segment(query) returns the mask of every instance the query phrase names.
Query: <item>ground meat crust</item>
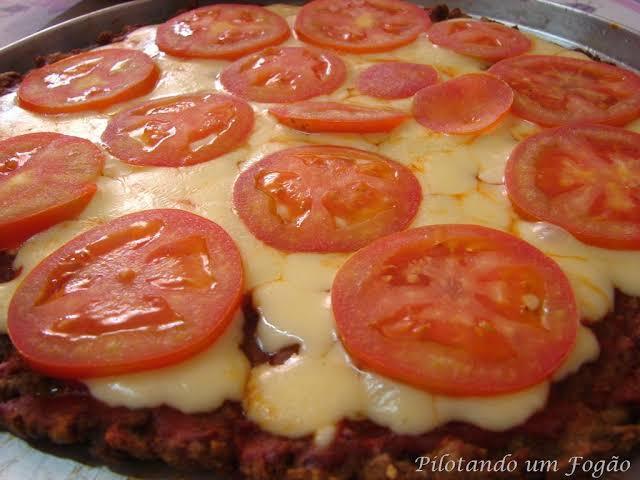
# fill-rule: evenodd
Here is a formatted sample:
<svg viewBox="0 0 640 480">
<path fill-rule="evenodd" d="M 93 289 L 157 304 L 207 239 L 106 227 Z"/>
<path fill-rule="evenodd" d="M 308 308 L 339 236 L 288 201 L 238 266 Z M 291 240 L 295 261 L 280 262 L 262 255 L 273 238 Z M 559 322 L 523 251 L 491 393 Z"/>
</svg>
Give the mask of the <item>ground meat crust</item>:
<svg viewBox="0 0 640 480">
<path fill-rule="evenodd" d="M 545 475 L 517 471 L 503 475 L 492 473 L 440 473 L 428 471 L 416 472 L 415 458 L 448 454 L 449 459 L 500 459 L 508 453 L 523 467 L 526 459 L 556 459 L 560 469 L 569 467 L 569 458 L 577 455 L 595 458 L 608 458 L 613 455 L 628 456 L 640 445 L 640 425 L 638 419 L 640 400 L 640 303 L 639 299 L 617 294 L 615 311 L 595 327 L 602 349 L 600 359 L 553 387 L 547 407 L 521 426 L 502 433 L 489 432 L 466 424 L 452 423 L 424 435 L 414 436 L 399 435 L 368 421 L 344 421 L 338 427 L 334 442 L 327 448 L 317 447 L 311 438 L 289 439 L 264 432 L 245 418 L 239 404 L 228 402 L 213 413 L 188 415 L 167 407 L 134 410 L 109 407 L 91 397 L 83 385 L 44 377 L 30 370 L 17 354 L 6 336 L 0 337 L 0 425 L 26 440 L 46 440 L 61 444 L 83 444 L 98 458 L 110 462 L 127 459 L 160 460 L 178 469 L 201 469 L 241 473 L 248 478 L 258 480 L 335 480 L 430 479 L 563 478 L 563 472 Z M 253 362 L 275 361 L 254 353 Z M 245 304 L 245 309 L 252 324 L 250 306 Z M 251 348 L 245 340 L 244 350 Z M 251 327 L 245 333 L 252 335 Z"/>
</svg>

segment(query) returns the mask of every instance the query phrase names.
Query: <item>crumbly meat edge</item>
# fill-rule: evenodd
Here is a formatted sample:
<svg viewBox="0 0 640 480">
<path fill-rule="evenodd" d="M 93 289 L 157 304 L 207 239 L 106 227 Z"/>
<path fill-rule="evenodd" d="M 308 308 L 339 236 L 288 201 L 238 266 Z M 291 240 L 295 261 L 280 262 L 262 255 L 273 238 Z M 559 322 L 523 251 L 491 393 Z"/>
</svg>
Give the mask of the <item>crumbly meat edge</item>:
<svg viewBox="0 0 640 480">
<path fill-rule="evenodd" d="M 212 470 L 243 475 L 250 480 L 288 480 L 489 479 L 504 478 L 523 479 L 560 478 L 571 457 L 578 455 L 588 458 L 629 458 L 640 446 L 640 355 L 640 299 L 617 293 L 616 309 L 593 328 L 601 345 L 601 357 L 562 382 L 553 385 L 547 406 L 522 425 L 504 432 L 490 432 L 468 424 L 451 423 L 423 435 L 400 435 L 366 420 L 339 422 L 333 442 L 326 448 L 318 447 L 311 437 L 293 439 L 266 433 L 245 417 L 240 403 L 228 402 L 214 412 L 188 415 L 168 407 L 132 409 L 110 407 L 93 398 L 82 384 L 52 379 L 32 371 L 15 351 L 7 336 L 0 336 L 0 425 L 16 435 L 28 440 L 45 440 L 60 444 L 78 444 L 88 448 L 92 455 L 109 463 L 131 460 L 160 460 L 175 468 L 185 470 Z M 415 461 L 418 456 L 434 457 L 446 454 L 451 458 L 499 460 L 509 453 L 522 468 L 526 459 L 558 460 L 559 472 L 555 475 L 528 474 L 520 470 L 501 476 L 487 472 L 474 474 L 458 473 L 417 472 Z M 254 333 L 258 317 L 248 297 L 243 306 L 246 318 L 244 350 L 253 364 L 282 362 L 294 351 L 290 348 L 270 358 L 258 348 Z"/>
<path fill-rule="evenodd" d="M 564 381 L 553 385 L 547 406 L 522 425 L 504 432 L 492 432 L 462 423 L 451 423 L 423 435 L 398 435 L 367 420 L 345 420 L 338 424 L 334 440 L 328 447 L 317 447 L 311 437 L 292 439 L 267 433 L 246 418 L 239 402 L 227 402 L 214 412 L 188 415 L 168 407 L 133 409 L 110 407 L 93 398 L 82 384 L 49 378 L 31 370 L 17 353 L 7 335 L 0 335 L 0 427 L 28 441 L 41 441 L 85 447 L 93 457 L 112 465 L 134 461 L 160 461 L 179 470 L 213 470 L 229 476 L 254 480 L 409 480 L 542 479 L 563 478 L 571 457 L 578 455 L 591 459 L 630 458 L 640 449 L 640 323 L 640 300 L 617 292 L 614 311 L 593 328 L 601 345 L 601 357 Z M 416 458 L 423 456 L 500 461 L 507 454 L 518 463 L 518 470 L 509 473 L 416 471 Z M 270 357 L 260 350 L 255 337 L 257 314 L 247 296 L 243 307 L 246 319 L 243 349 L 254 366 L 266 362 L 279 364 L 298 350 L 293 345 Z M 554 460 L 558 461 L 558 472 L 536 473 L 522 471 L 527 459 Z M 12 269 L 13 254 L 0 251 L 0 282 L 9 281 L 17 274 Z M 16 89 L 23 76 L 16 72 L 0 73 L 0 95 Z M 463 16 L 462 11 L 441 5 L 430 11 L 433 22 Z M 118 41 L 138 26 L 129 26 L 119 33 L 101 32 L 96 44 L 104 45 Z M 82 50 L 58 52 L 34 58 L 36 67 L 57 61 Z M 587 474 L 572 478 L 592 478 Z"/>
</svg>

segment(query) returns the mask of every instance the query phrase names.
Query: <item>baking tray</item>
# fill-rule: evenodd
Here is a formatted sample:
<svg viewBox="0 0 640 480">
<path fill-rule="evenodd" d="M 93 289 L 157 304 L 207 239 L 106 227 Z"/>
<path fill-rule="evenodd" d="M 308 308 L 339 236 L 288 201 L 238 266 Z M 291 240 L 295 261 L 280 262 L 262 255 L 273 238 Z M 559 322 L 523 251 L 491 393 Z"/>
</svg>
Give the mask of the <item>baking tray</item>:
<svg viewBox="0 0 640 480">
<path fill-rule="evenodd" d="M 474 16 L 482 16 L 508 23 L 515 24 L 543 38 L 571 48 L 579 48 L 621 65 L 640 70 L 640 32 L 570 7 L 543 0 L 447 0 L 434 1 L 424 0 L 412 2 L 425 6 L 445 3 L 451 7 L 457 7 Z M 37 56 L 58 51 L 65 51 L 90 45 L 94 43 L 99 32 L 108 30 L 118 32 L 127 25 L 159 23 L 167 19 L 177 10 L 191 7 L 196 3 L 192 0 L 136 0 L 107 8 L 69 20 L 29 36 L 0 49 L 0 72 L 7 71 L 25 72 L 33 67 L 33 59 Z M 240 0 L 236 3 L 270 4 L 278 2 L 260 0 L 249 2 Z M 300 4 L 305 2 L 281 0 L 281 3 Z M 198 1 L 199 5 L 217 3 L 213 1 Z"/>
<path fill-rule="evenodd" d="M 444 3 L 453 8 L 458 7 L 472 16 L 485 17 L 510 24 L 517 24 L 522 29 L 545 39 L 569 48 L 578 48 L 612 62 L 640 71 L 640 32 L 570 7 L 543 0 L 419 0 L 412 3 L 428 6 Z M 34 58 L 40 55 L 90 46 L 95 43 L 97 35 L 104 31 L 118 32 L 128 25 L 160 23 L 174 14 L 177 10 L 219 2 L 184 0 L 133 0 L 75 18 L 43 30 L 0 49 L 0 72 L 9 71 L 25 72 L 34 67 Z M 94 463 L 84 454 L 72 449 L 47 445 L 36 445 L 37 450 L 11 435 L 0 432 L 0 480 L 32 479 L 37 480 L 85 479 L 106 480 L 141 478 L 159 479 L 206 478 L 214 480 L 211 474 L 186 476 L 168 472 L 166 467 L 155 465 L 123 465 L 112 470 Z M 622 478 L 626 480 L 640 479 L 640 459 L 636 459 L 631 470 Z M 279 1 L 249 1 L 235 0 L 236 3 L 271 4 Z M 306 2 L 281 0 L 279 2 L 300 5 Z"/>
</svg>

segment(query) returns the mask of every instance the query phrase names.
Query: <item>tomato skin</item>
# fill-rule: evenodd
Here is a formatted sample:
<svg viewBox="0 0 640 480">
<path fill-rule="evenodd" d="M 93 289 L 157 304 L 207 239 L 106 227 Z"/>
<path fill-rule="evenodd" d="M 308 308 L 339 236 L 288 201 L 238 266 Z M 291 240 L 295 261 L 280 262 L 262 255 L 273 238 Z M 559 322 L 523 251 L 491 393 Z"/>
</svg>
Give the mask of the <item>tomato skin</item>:
<svg viewBox="0 0 640 480">
<path fill-rule="evenodd" d="M 517 30 L 498 23 L 469 19 L 453 19 L 433 24 L 427 33 L 430 41 L 437 45 L 454 51 L 461 54 L 491 62 L 495 62 L 507 58 L 524 54 L 531 49 L 531 40 Z"/>
<path fill-rule="evenodd" d="M 468 134 L 481 132 L 490 128 L 508 113 L 513 101 L 514 95 L 512 90 L 506 83 L 491 75 L 476 73 L 459 76 L 445 82 L 427 87 L 419 91 L 414 98 L 413 111 L 415 119 L 425 127 L 438 132 L 450 134 Z"/>
<path fill-rule="evenodd" d="M 42 132 L 16 136 L 0 141 L 0 249 L 16 248 L 30 237 L 39 232 L 78 215 L 88 204 L 97 190 L 96 181 L 103 167 L 104 155 L 92 142 L 81 138 L 54 133 Z M 43 183 L 47 185 L 47 189 L 42 188 Z"/>
<path fill-rule="evenodd" d="M 269 112 L 277 118 L 279 122 L 294 129 L 306 132 L 370 133 L 387 132 L 393 129 L 409 117 L 398 110 L 384 109 L 375 109 L 353 105 L 333 102 L 323 102 L 311 101 L 269 108 Z"/>
<path fill-rule="evenodd" d="M 209 58 L 229 60 L 234 60 L 250 53 L 285 41 L 290 35 L 290 30 L 286 21 L 278 15 L 262 7 L 255 5 L 225 4 L 218 4 L 198 8 L 177 16 L 160 25 L 157 32 L 156 43 L 160 49 L 174 56 L 189 58 Z M 230 40 L 227 45 L 221 40 L 222 46 L 208 40 L 208 31 L 193 31 L 194 25 L 207 16 L 213 16 L 222 24 L 236 24 L 241 22 L 249 27 L 259 21 L 263 26 L 263 30 L 257 38 L 246 40 L 241 38 Z M 192 33 L 186 37 L 174 33 L 174 28 L 188 28 Z M 242 27 L 221 32 L 221 34 L 233 35 L 242 32 Z"/>
<path fill-rule="evenodd" d="M 306 42 L 331 49 L 353 53 L 368 53 L 389 51 L 412 42 L 432 24 L 427 12 L 417 6 L 402 0 L 379 0 L 375 2 L 359 2 L 355 0 L 314 0 L 303 6 L 298 15 L 294 28 L 299 38 Z"/>
<path fill-rule="evenodd" d="M 411 97 L 421 89 L 434 84 L 438 81 L 438 72 L 429 65 L 398 62 L 386 62 L 374 65 L 361 72 L 357 80 L 357 88 L 362 94 L 384 99 L 397 99 Z"/>
<path fill-rule="evenodd" d="M 376 238 L 407 227 L 415 216 L 423 196 L 419 182 L 408 168 L 383 156 L 357 149 L 327 145 L 315 145 L 289 148 L 266 156 L 242 172 L 234 184 L 233 201 L 237 214 L 255 237 L 272 247 L 291 252 L 350 252 L 362 247 Z"/>
<path fill-rule="evenodd" d="M 550 222 L 565 229 L 579 240 L 587 244 L 609 249 L 640 250 L 640 191 L 636 179 L 640 174 L 636 159 L 640 157 L 640 134 L 616 127 L 583 124 L 559 127 L 541 132 L 528 138 L 517 146 L 511 154 L 506 166 L 505 181 L 509 197 L 516 211 L 526 219 Z"/>
<path fill-rule="evenodd" d="M 350 257 L 337 273 L 331 291 L 331 301 L 339 337 L 354 362 L 360 367 L 435 394 L 454 396 L 477 396 L 496 395 L 520 390 L 544 381 L 564 362 L 575 343 L 579 318 L 574 295 L 568 280 L 556 263 L 528 243 L 500 231 L 474 225 L 434 225 L 406 230 L 376 240 Z M 477 298 L 478 293 L 487 295 L 490 289 L 482 289 L 478 282 L 500 280 L 512 300 L 525 290 L 519 290 L 526 278 L 536 279 L 531 284 L 537 293 L 544 296 L 535 312 L 519 311 L 516 304 L 504 311 L 490 310 L 494 317 L 485 317 L 488 308 Z M 525 275 L 509 272 L 513 267 L 520 268 Z M 471 325 L 455 320 L 459 315 L 465 322 L 473 320 Z M 505 312 L 523 317 L 509 319 Z M 503 342 L 493 349 L 492 342 Z M 491 329 L 481 326 L 487 322 Z"/>
<path fill-rule="evenodd" d="M 90 110 L 100 110 L 121 102 L 144 95 L 154 88 L 159 78 L 159 69 L 150 57 L 136 50 L 110 48 L 81 53 L 29 72 L 22 81 L 17 93 L 18 102 L 21 107 L 35 112 L 47 114 L 68 113 Z M 66 69 L 80 67 L 88 62 L 96 62 L 97 74 L 108 84 L 101 87 L 103 91 L 97 94 L 86 89 L 80 92 L 74 91 L 75 80 L 55 87 L 61 90 L 52 90 L 47 78 L 52 75 L 59 75 Z M 124 61 L 134 64 L 135 68 L 128 76 L 120 73 L 100 72 Z M 70 102 L 69 95 L 91 97 L 83 100 Z M 80 76 L 79 81 L 85 81 L 86 76 Z M 93 75 L 91 70 L 87 75 Z M 107 76 L 113 74 L 113 79 Z"/>
<path fill-rule="evenodd" d="M 83 378 L 107 376 L 159 368 L 179 362 L 205 349 L 225 332 L 241 301 L 243 282 L 242 262 L 235 243 L 219 226 L 206 219 L 182 210 L 161 209 L 133 213 L 83 233 L 46 258 L 27 275 L 12 298 L 7 323 L 11 341 L 26 361 L 37 371 L 59 378 Z M 188 258 L 189 249 L 194 242 L 196 246 L 205 245 L 207 256 L 214 259 L 213 285 L 192 286 L 201 280 L 193 270 L 166 270 Z M 139 319 L 149 305 L 163 307 L 148 324 L 137 322 L 130 329 L 126 315 Z M 98 324 L 95 316 L 107 312 Z M 126 316 L 122 322 L 116 315 Z M 154 329 L 161 322 L 163 328 Z M 197 259 L 201 250 L 195 250 Z"/>
<path fill-rule="evenodd" d="M 252 107 L 243 100 L 229 95 L 212 92 L 201 93 L 164 97 L 135 105 L 120 112 L 111 119 L 102 136 L 102 140 L 112 154 L 124 162 L 134 165 L 147 165 L 173 167 L 192 165 L 212 160 L 239 147 L 249 136 L 254 126 L 254 115 Z M 214 140 L 196 150 L 191 148 L 191 144 L 207 137 L 218 132 Z M 132 138 L 131 133 L 141 129 L 145 131 L 137 138 Z M 171 109 L 181 111 L 177 112 L 164 112 Z"/>
<path fill-rule="evenodd" d="M 219 80 L 229 92 L 248 100 L 265 103 L 291 103 L 306 100 L 320 95 L 332 93 L 344 83 L 347 73 L 345 64 L 339 57 L 329 52 L 316 50 L 305 47 L 270 47 L 254 54 L 241 58 L 224 69 Z M 323 78 L 318 79 L 319 71 Z"/>
<path fill-rule="evenodd" d="M 515 94 L 512 112 L 522 118 L 549 127 L 578 123 L 595 123 L 616 126 L 623 126 L 640 116 L 640 76 L 633 72 L 600 62 L 564 57 L 541 55 L 524 55 L 503 60 L 493 65 L 488 72 L 500 78 L 510 85 Z"/>
<path fill-rule="evenodd" d="M 57 205 L 48 209 L 10 223 L 0 223 L 0 249 L 13 249 L 17 248 L 25 241 L 29 238 L 38 233 L 56 225 L 61 222 L 77 216 L 85 209 L 93 197 L 97 190 L 97 186 L 93 184 L 85 186 L 85 192 L 79 194 L 77 198 L 71 200 L 63 204 Z"/>
</svg>

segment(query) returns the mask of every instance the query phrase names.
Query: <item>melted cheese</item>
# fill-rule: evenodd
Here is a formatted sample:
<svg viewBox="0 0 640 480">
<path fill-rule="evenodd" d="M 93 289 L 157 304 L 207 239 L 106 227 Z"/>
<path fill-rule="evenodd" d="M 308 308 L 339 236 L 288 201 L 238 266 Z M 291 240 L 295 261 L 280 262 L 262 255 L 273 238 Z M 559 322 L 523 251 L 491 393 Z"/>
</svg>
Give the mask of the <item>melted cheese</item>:
<svg viewBox="0 0 640 480">
<path fill-rule="evenodd" d="M 286 268 L 281 279 L 258 288 L 253 298 L 261 314 L 258 330 L 259 341 L 267 351 L 275 351 L 294 342 L 302 345 L 302 352 L 280 366 L 264 365 L 252 370 L 244 405 L 248 416 L 267 430 L 277 434 L 295 436 L 312 434 L 345 418 L 368 418 L 399 433 L 414 434 L 422 433 L 452 420 L 465 421 L 490 430 L 504 430 L 522 422 L 545 405 L 549 387 L 548 381 L 516 393 L 480 398 L 458 398 L 431 394 L 354 367 L 335 339 L 336 335 L 328 301 L 329 282 L 345 258 L 337 255 L 328 260 L 317 254 L 294 254 L 292 265 L 304 265 L 304 269 Z M 575 371 L 584 363 L 598 358 L 599 347 L 594 335 L 587 327 L 580 326 L 574 349 L 556 374 L 558 380 Z M 323 398 L 320 402 L 312 402 L 313 398 Z"/>
<path fill-rule="evenodd" d="M 26 273 L 32 269 L 46 256 L 82 232 L 120 216 L 137 211 L 158 208 L 178 208 L 190 211 L 208 218 L 219 224 L 233 237 L 243 256 L 247 287 L 251 288 L 279 277 L 285 255 L 257 240 L 236 217 L 232 209 L 231 190 L 238 171 L 238 166 L 249 154 L 249 148 L 243 148 L 212 161 L 190 167 L 172 168 L 132 167 L 112 159 L 107 163 L 105 174 L 110 176 L 101 177 L 98 181 L 98 191 L 89 205 L 77 219 L 61 223 L 33 237 L 22 246 L 16 258 L 15 266 L 22 269 L 22 275 L 10 282 L 0 285 L 1 308 L 0 313 L 0 326 L 4 331 L 9 299 Z"/>
<path fill-rule="evenodd" d="M 278 434 L 296 437 L 314 433 L 319 430 L 333 425 L 341 419 L 347 417 L 353 417 L 359 412 L 363 394 L 357 372 L 339 358 L 329 355 L 319 357 L 312 355 L 293 356 L 282 365 L 276 366 L 264 365 L 253 369 L 247 388 L 244 405 L 247 416 L 266 430 Z"/>
<path fill-rule="evenodd" d="M 515 225 L 515 230 L 518 235 L 541 250 L 555 260 L 567 275 L 571 283 L 583 317 L 591 321 L 597 321 L 613 308 L 614 287 L 629 295 L 640 296 L 640 251 L 623 251 L 609 250 L 585 245 L 560 228 L 544 222 L 531 223 L 520 221 Z"/>
<path fill-rule="evenodd" d="M 408 166 L 421 182 L 425 198 L 412 226 L 440 223 L 475 223 L 508 231 L 528 241 L 555 259 L 571 281 L 582 315 L 591 322 L 600 319 L 612 308 L 614 287 L 632 295 L 640 295 L 640 252 L 616 252 L 585 246 L 555 226 L 522 222 L 512 210 L 502 183 L 507 157 L 518 142 L 539 130 L 538 126 L 510 116 L 484 135 L 448 136 L 428 131 L 411 119 L 389 134 L 347 135 L 304 134 L 279 125 L 266 111 L 266 105 L 254 104 L 257 122 L 246 146 L 210 162 L 184 168 L 132 167 L 109 156 L 95 197 L 79 218 L 62 223 L 33 237 L 20 249 L 15 265 L 23 270 L 16 280 L 0 285 L 0 329 L 5 329 L 7 307 L 18 284 L 44 257 L 81 232 L 127 213 L 152 208 L 181 208 L 204 216 L 223 226 L 235 240 L 243 256 L 247 282 L 260 316 L 258 338 L 267 353 L 295 343 L 301 346 L 299 353 L 280 366 L 262 365 L 251 370 L 239 348 L 240 318 L 225 336 L 207 350 L 178 365 L 155 371 L 86 381 L 93 395 L 112 405 L 123 405 L 135 408 L 167 404 L 187 412 L 213 410 L 226 399 L 242 400 L 248 416 L 265 430 L 288 436 L 314 435 L 318 445 L 329 445 L 337 422 L 344 418 L 368 418 L 399 433 L 419 434 L 452 420 L 469 422 L 491 430 L 504 430 L 520 423 L 545 405 L 550 382 L 543 382 L 519 393 L 481 398 L 457 398 L 434 395 L 354 367 L 338 342 L 331 310 L 329 291 L 336 272 L 348 256 L 339 254 L 284 254 L 257 241 L 233 212 L 230 195 L 233 183 L 239 172 L 268 153 L 305 143 L 344 145 L 380 153 Z M 110 115 L 144 100 L 205 90 L 222 89 L 217 76 L 227 61 L 174 59 L 156 49 L 154 26 L 133 31 L 119 46 L 142 50 L 154 58 L 162 72 L 158 86 L 149 95 L 99 113 L 47 116 L 35 115 L 16 106 L 14 93 L 0 98 L 0 138 L 35 131 L 53 131 L 84 137 L 98 143 Z M 348 80 L 337 91 L 317 99 L 346 101 L 365 106 L 390 106 L 410 113 L 411 99 L 386 102 L 360 95 L 353 83 L 358 73 L 374 63 L 390 60 L 433 64 L 442 80 L 483 69 L 488 65 L 431 44 L 424 35 L 411 44 L 390 52 L 361 55 L 341 54 L 348 68 Z M 599 348 L 594 335 L 587 327 L 580 327 L 575 348 L 552 380 L 560 380 L 598 356 Z M 534 54 L 571 55 L 576 54 L 532 36 Z M 293 24 L 298 7 L 276 4 L 270 8 Z M 640 132 L 640 120 L 628 127 Z M 285 44 L 300 45 L 294 36 Z"/>
<path fill-rule="evenodd" d="M 250 367 L 249 362 L 238 346 L 241 340 L 243 316 L 238 314 L 234 322 L 214 346 L 179 364 L 161 369 L 125 375 L 86 380 L 84 381 L 93 396 L 106 403 L 114 406 L 125 405 L 131 408 L 150 407 L 165 405 L 170 405 L 184 412 L 190 413 L 210 411 L 222 405 L 226 399 L 242 401 Z"/>
</svg>

